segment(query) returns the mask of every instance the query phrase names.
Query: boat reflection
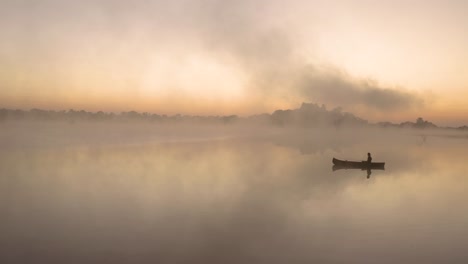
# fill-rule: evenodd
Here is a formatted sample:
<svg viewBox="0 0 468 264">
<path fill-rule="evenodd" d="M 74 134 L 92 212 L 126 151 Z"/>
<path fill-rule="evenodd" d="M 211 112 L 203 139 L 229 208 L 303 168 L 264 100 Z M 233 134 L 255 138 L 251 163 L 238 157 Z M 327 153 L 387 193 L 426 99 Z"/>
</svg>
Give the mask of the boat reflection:
<svg viewBox="0 0 468 264">
<path fill-rule="evenodd" d="M 385 168 L 383 167 L 367 168 L 350 167 L 346 166 L 338 165 L 333 165 L 332 168 L 333 171 L 341 170 L 346 169 L 344 170 L 353 169 L 366 170 L 368 171 L 373 170 L 385 170 Z"/>
<path fill-rule="evenodd" d="M 370 169 L 372 168 L 361 168 L 353 167 L 338 165 L 333 165 L 332 168 L 333 171 L 341 170 L 346 169 L 344 170 L 353 169 L 358 169 L 363 171 L 367 171 L 367 177 L 369 180 L 371 173 L 372 175 L 372 170 L 385 170 L 385 168 L 383 167 L 377 167 Z"/>
</svg>

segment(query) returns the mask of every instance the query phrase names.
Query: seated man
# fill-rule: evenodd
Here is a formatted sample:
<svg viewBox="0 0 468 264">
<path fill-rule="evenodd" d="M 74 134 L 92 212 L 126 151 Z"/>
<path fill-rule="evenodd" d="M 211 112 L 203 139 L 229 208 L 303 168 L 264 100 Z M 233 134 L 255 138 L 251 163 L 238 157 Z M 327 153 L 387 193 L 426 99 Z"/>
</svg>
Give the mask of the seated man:
<svg viewBox="0 0 468 264">
<path fill-rule="evenodd" d="M 367 179 L 369 179 L 371 174 L 370 163 L 372 162 L 372 158 L 370 153 L 368 153 L 368 156 L 367 161 L 369 165 L 367 169 Z"/>
</svg>

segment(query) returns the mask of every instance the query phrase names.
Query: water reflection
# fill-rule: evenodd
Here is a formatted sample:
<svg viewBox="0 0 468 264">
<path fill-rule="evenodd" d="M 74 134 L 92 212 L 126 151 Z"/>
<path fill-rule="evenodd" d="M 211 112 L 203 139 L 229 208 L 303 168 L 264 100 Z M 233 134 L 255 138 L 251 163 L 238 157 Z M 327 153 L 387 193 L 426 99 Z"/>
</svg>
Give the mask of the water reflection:
<svg viewBox="0 0 468 264">
<path fill-rule="evenodd" d="M 369 179 L 371 174 L 372 174 L 372 170 L 386 170 L 383 168 L 373 168 L 375 169 L 367 168 L 362 169 L 360 168 L 350 168 L 337 165 L 333 165 L 332 167 L 332 171 L 343 170 L 357 170 L 366 171 L 367 173 L 367 179 Z"/>
<path fill-rule="evenodd" d="M 383 167 L 369 168 L 371 167 L 363 168 L 356 168 L 344 166 L 337 165 L 333 165 L 332 167 L 332 171 L 343 170 L 357 170 L 366 171 L 367 173 L 367 179 L 369 179 L 371 174 L 373 170 L 385 170 L 385 168 Z"/>
<path fill-rule="evenodd" d="M 330 131 L 325 139 L 320 131 L 289 131 L 285 133 L 228 139 L 165 141 L 140 144 L 75 145 L 71 144 L 50 145 L 31 148 L 14 148 L 14 142 L 8 150 L 0 150 L 0 206 L 2 210 L 0 263 L 293 263 L 461 263 L 466 257 L 464 246 L 468 241 L 467 184 L 466 172 L 468 168 L 463 159 L 467 142 L 436 138 L 422 149 L 413 138 L 400 133 L 358 137 L 351 141 L 349 136 L 338 131 Z M 372 172 L 372 182 L 362 178 L 363 170 L 330 170 L 331 156 L 354 157 L 362 155 L 362 149 L 367 149 L 393 166 L 384 171 Z"/>
</svg>

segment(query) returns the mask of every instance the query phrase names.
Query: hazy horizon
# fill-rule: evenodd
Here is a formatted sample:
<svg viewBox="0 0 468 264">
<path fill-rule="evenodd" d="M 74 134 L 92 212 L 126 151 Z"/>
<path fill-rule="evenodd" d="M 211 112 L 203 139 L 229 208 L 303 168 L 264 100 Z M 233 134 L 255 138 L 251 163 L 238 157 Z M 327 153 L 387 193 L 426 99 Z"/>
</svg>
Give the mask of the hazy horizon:
<svg viewBox="0 0 468 264">
<path fill-rule="evenodd" d="M 178 121 L 195 122 L 205 120 L 210 122 L 205 124 L 220 122 L 226 124 L 235 122 L 241 120 L 246 121 L 250 119 L 255 119 L 262 122 L 267 125 L 318 127 L 325 127 L 332 126 L 344 128 L 349 125 L 356 126 L 379 125 L 383 128 L 389 125 L 410 128 L 427 129 L 436 128 L 463 128 L 467 126 L 466 124 L 451 126 L 436 124 L 420 116 L 415 120 L 404 120 L 391 122 L 388 120 L 367 120 L 346 111 L 342 108 L 338 107 L 331 109 L 324 105 L 303 102 L 299 108 L 293 109 L 278 109 L 271 113 L 261 113 L 243 116 L 235 115 L 194 115 L 181 113 L 171 114 L 129 111 L 115 112 L 110 112 L 98 111 L 94 112 L 81 109 L 55 110 L 49 110 L 33 108 L 28 110 L 16 109 L 0 109 L 0 121 L 12 121 L 16 120 L 33 121 L 44 121 L 48 120 L 65 121 L 82 121 L 86 120 L 91 121 L 121 121 L 135 119 L 139 119 L 149 121 L 164 121 L 164 119 L 175 121 L 180 118 L 185 118 Z M 411 123 L 415 126 L 412 127 L 407 123 Z M 17 111 L 24 111 L 18 115 Z M 283 113 L 288 113 L 285 117 Z"/>
</svg>

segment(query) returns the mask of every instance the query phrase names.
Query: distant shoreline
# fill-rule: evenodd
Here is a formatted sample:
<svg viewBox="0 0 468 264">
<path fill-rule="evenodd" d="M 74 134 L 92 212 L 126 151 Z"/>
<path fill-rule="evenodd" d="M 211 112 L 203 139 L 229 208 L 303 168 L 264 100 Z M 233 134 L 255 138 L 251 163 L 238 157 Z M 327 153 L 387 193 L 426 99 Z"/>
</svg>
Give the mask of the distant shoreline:
<svg viewBox="0 0 468 264">
<path fill-rule="evenodd" d="M 270 114 L 266 113 L 241 117 L 234 115 L 184 115 L 178 114 L 170 115 L 131 111 L 118 113 L 98 111 L 96 112 L 90 112 L 83 110 L 63 110 L 59 111 L 51 110 L 34 109 L 28 110 L 12 109 L 0 108 L 0 122 L 24 120 L 33 121 L 60 121 L 75 122 L 90 121 L 94 122 L 115 121 L 132 121 L 155 122 L 167 123 L 182 122 L 206 124 L 217 124 L 248 123 L 270 125 L 282 127 L 293 126 L 305 127 L 328 126 L 339 128 L 349 126 L 375 126 L 385 128 L 404 128 L 427 129 L 455 129 L 464 131 L 468 131 L 468 126 L 466 125 L 455 127 L 446 126 L 442 127 L 435 124 L 422 118 L 418 118 L 415 122 L 408 121 L 399 123 L 394 123 L 385 121 L 372 123 L 351 113 L 342 111 L 341 108 L 335 108 L 331 110 L 327 110 L 325 106 L 311 103 L 303 103 L 300 108 L 289 110 L 277 110 Z"/>
</svg>

